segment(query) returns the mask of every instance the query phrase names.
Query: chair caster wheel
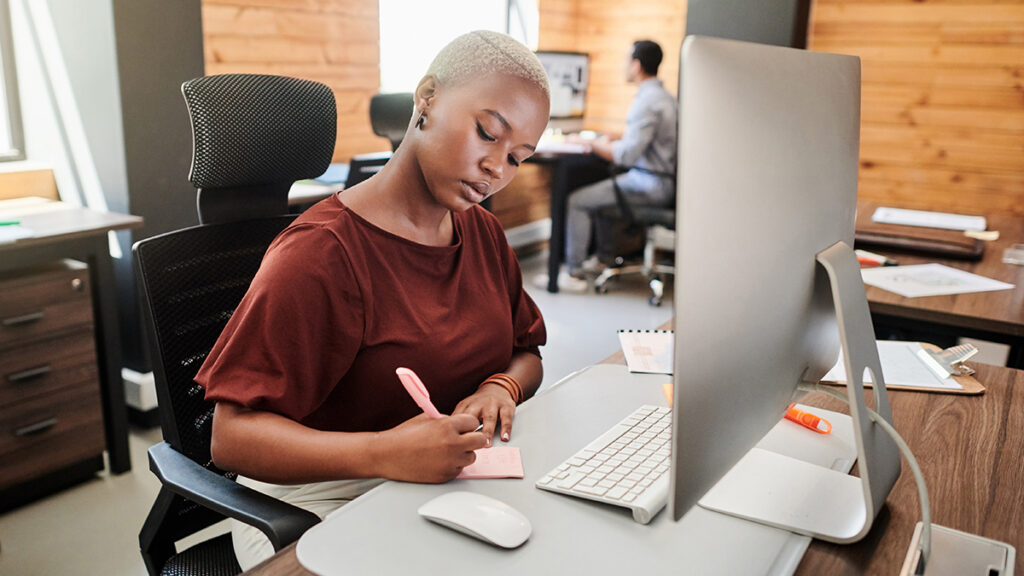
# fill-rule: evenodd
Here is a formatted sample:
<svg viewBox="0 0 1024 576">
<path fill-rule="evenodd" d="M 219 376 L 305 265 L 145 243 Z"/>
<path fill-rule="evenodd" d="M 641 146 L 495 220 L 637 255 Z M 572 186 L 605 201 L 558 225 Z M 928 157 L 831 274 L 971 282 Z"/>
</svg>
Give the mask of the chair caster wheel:
<svg viewBox="0 0 1024 576">
<path fill-rule="evenodd" d="M 650 280 L 649 284 L 652 294 L 648 301 L 651 306 L 657 307 L 661 305 L 664 292 L 664 284 L 660 277 L 661 276 L 656 276 Z"/>
</svg>

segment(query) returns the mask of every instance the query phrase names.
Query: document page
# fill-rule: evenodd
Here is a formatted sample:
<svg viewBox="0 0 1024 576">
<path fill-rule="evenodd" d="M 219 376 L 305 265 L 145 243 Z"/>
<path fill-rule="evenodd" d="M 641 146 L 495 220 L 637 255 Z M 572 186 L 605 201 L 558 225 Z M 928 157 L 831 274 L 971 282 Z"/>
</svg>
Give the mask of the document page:
<svg viewBox="0 0 1024 576">
<path fill-rule="evenodd" d="M 1014 285 L 939 264 L 933 263 L 919 265 L 867 268 L 861 270 L 863 282 L 908 298 L 1012 289 Z"/>
<path fill-rule="evenodd" d="M 937 228 L 956 230 L 985 231 L 987 225 L 985 217 L 979 216 L 974 216 L 936 212 L 880 207 L 875 210 L 872 216 L 873 222 L 900 225 Z"/>
<path fill-rule="evenodd" d="M 619 330 L 618 334 L 628 368 L 630 372 L 672 374 L 673 370 L 674 344 L 674 335 L 673 331 L 651 330 Z"/>
<path fill-rule="evenodd" d="M 34 232 L 30 229 L 19 225 L 0 225 L 0 244 L 11 243 L 24 238 L 29 238 L 34 236 Z"/>
<path fill-rule="evenodd" d="M 884 380 L 887 386 L 905 386 L 922 388 L 959 390 L 963 388 L 953 377 L 941 379 L 918 358 L 918 351 L 922 349 L 921 344 L 917 342 L 893 341 L 877 341 L 878 352 Z M 821 379 L 825 382 L 848 382 L 842 352 L 833 368 Z M 865 382 L 872 382 L 870 375 L 865 375 Z"/>
</svg>

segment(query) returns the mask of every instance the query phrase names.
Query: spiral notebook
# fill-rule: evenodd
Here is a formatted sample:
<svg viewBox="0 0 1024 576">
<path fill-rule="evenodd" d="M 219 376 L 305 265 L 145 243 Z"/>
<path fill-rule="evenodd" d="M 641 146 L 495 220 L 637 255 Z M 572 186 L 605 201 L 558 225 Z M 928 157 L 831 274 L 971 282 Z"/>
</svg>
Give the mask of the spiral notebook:
<svg viewBox="0 0 1024 576">
<path fill-rule="evenodd" d="M 674 333 L 670 330 L 618 330 L 618 335 L 628 368 L 630 372 L 647 373 L 672 374 L 673 370 L 673 359 Z"/>
</svg>

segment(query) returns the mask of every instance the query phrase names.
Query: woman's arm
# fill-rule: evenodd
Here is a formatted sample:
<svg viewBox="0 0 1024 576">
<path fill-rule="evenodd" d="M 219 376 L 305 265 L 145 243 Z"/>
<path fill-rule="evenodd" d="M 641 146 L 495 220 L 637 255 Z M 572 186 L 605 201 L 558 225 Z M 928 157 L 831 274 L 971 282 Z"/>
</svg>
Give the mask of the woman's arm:
<svg viewBox="0 0 1024 576">
<path fill-rule="evenodd" d="M 341 479 L 379 477 L 404 481 L 438 483 L 450 480 L 476 459 L 473 451 L 486 445 L 483 435 L 475 432 L 478 420 L 465 414 L 435 420 L 419 415 L 390 430 L 370 433 L 325 432 L 309 428 L 288 418 L 271 412 L 251 410 L 229 402 L 218 402 L 215 409 L 211 453 L 217 466 L 260 481 L 282 484 L 294 484 Z"/>
<path fill-rule="evenodd" d="M 509 440 L 516 407 L 514 400 L 508 391 L 499 384 L 484 384 L 476 392 L 459 403 L 452 414 L 470 414 L 482 422 L 482 432 L 489 446 L 496 426 L 500 420 L 500 437 L 504 442 Z M 516 379 L 523 391 L 523 399 L 533 396 L 542 382 L 543 372 L 541 360 L 537 355 L 529 352 L 515 352 L 512 357 L 508 367 L 504 373 Z"/>
</svg>

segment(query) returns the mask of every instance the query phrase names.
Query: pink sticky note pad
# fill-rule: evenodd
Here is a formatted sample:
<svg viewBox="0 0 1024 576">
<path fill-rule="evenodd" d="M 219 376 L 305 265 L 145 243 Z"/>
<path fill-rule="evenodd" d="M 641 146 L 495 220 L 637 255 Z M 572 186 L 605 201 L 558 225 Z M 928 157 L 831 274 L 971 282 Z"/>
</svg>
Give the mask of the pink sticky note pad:
<svg viewBox="0 0 1024 576">
<path fill-rule="evenodd" d="M 515 478 L 524 478 L 524 473 L 520 451 L 519 447 L 499 446 L 475 450 L 477 460 L 471 465 L 464 468 L 457 478 L 478 479 Z"/>
</svg>

